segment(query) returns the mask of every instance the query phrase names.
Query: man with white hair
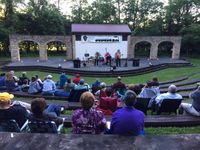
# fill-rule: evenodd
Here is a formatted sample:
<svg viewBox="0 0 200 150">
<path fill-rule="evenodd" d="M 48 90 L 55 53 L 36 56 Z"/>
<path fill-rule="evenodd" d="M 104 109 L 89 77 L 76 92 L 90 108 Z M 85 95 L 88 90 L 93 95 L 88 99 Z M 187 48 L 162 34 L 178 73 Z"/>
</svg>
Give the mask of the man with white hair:
<svg viewBox="0 0 200 150">
<path fill-rule="evenodd" d="M 46 78 L 46 79 L 43 83 L 42 95 L 54 95 L 55 91 L 56 91 L 56 87 L 55 83 L 52 79 L 52 75 L 48 75 Z"/>
<path fill-rule="evenodd" d="M 200 83 L 197 83 L 198 87 L 197 88 L 194 92 L 190 93 L 190 95 L 189 95 L 192 100 L 192 104 L 186 103 L 181 103 L 181 105 L 179 111 L 181 113 L 183 113 L 183 109 L 184 110 L 188 113 L 195 116 L 200 116 Z"/>
<path fill-rule="evenodd" d="M 182 99 L 182 96 L 181 95 L 176 93 L 177 89 L 177 87 L 176 86 L 172 84 L 172 86 L 171 84 L 168 88 L 168 92 L 166 93 L 160 94 L 160 95 L 156 97 L 155 101 L 158 106 L 161 106 L 162 101 L 165 99 Z"/>
</svg>

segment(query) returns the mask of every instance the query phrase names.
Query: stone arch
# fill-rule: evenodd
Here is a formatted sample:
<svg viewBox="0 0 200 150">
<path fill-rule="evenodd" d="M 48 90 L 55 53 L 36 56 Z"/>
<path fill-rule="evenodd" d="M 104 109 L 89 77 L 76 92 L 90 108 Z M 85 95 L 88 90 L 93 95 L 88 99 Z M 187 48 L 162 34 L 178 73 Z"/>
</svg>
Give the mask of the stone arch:
<svg viewBox="0 0 200 150">
<path fill-rule="evenodd" d="M 135 44 L 134 50 L 135 52 L 135 57 L 140 56 L 147 56 L 145 54 L 146 52 L 148 57 L 150 54 L 152 43 L 146 40 L 143 41 L 137 41 Z M 140 52 L 137 51 L 140 50 Z M 140 54 L 140 55 L 137 54 L 141 53 Z"/>
<path fill-rule="evenodd" d="M 50 52 L 51 53 L 55 53 L 55 51 L 59 54 L 60 54 L 60 52 L 63 54 L 62 52 L 65 52 L 67 55 L 67 48 L 66 50 L 67 47 L 66 42 L 65 42 L 61 40 L 51 40 L 47 41 L 45 45 L 47 50 L 48 56 Z M 55 46 L 51 48 L 52 45 L 53 45 Z M 52 52 L 53 50 L 54 52 Z M 57 49 L 54 49 L 55 48 Z M 49 50 L 50 49 L 52 50 Z"/>
<path fill-rule="evenodd" d="M 128 54 L 129 58 L 134 58 L 135 56 L 135 51 L 133 50 L 136 44 L 137 43 L 141 41 L 147 41 L 151 43 L 150 59 L 157 59 L 158 51 L 158 47 L 159 43 L 163 42 L 164 41 L 169 41 L 173 43 L 174 43 L 174 45 L 172 51 L 172 59 L 179 59 L 180 55 L 181 41 L 182 38 L 179 36 L 129 36 L 128 41 Z"/>
<path fill-rule="evenodd" d="M 11 34 L 10 36 L 9 34 L 10 44 L 11 60 L 14 61 L 20 61 L 20 54 L 19 52 L 18 43 L 20 43 L 20 41 L 24 41 L 28 40 L 29 41 L 33 41 L 37 43 L 38 43 L 39 47 L 39 54 L 40 60 L 46 61 L 47 59 L 48 61 L 47 51 L 45 47 L 47 42 L 52 41 L 59 41 L 63 43 L 67 46 L 68 52 L 67 59 L 73 59 L 73 51 L 72 37 L 70 36 L 48 36 L 32 35 L 33 36 L 27 35 L 17 35 Z"/>
<path fill-rule="evenodd" d="M 30 39 L 31 40 L 27 39 L 29 40 L 25 39 L 23 41 L 23 39 L 19 41 L 18 42 L 18 48 L 20 52 L 21 54 L 23 51 L 23 47 L 21 47 L 22 50 L 20 51 L 20 46 L 23 46 L 19 44 L 23 44 L 23 42 L 26 43 L 24 42 L 29 42 L 28 45 L 30 47 L 25 48 L 25 52 L 24 50 L 25 54 L 27 51 L 38 51 L 38 57 L 39 55 L 39 50 L 40 44 L 36 41 L 34 41 Z M 34 46 L 38 45 L 37 46 L 37 47 Z"/>
<path fill-rule="evenodd" d="M 164 54 L 168 56 L 171 56 L 172 58 L 172 52 L 174 44 L 174 42 L 172 41 L 161 41 L 158 45 L 158 56 L 162 56 L 162 54 Z"/>
</svg>

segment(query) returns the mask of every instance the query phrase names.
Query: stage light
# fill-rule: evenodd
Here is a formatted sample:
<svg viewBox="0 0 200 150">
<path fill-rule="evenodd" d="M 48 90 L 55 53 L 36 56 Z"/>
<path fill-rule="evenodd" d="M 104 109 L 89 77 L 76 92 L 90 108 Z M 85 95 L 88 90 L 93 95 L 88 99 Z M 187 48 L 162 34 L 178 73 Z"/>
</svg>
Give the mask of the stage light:
<svg viewBox="0 0 200 150">
<path fill-rule="evenodd" d="M 61 64 L 58 64 L 58 68 L 62 68 Z"/>
</svg>

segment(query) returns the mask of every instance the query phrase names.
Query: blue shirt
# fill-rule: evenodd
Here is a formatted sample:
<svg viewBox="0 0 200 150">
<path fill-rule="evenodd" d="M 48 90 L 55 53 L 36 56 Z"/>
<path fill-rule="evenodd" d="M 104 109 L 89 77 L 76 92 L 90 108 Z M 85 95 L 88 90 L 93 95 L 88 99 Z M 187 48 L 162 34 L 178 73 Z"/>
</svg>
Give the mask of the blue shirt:
<svg viewBox="0 0 200 150">
<path fill-rule="evenodd" d="M 125 107 L 121 109 L 120 109 L 113 113 L 111 123 L 111 131 L 113 134 L 126 135 L 130 135 L 135 136 L 140 134 L 144 129 L 144 113 L 138 110 L 133 107 Z"/>
</svg>

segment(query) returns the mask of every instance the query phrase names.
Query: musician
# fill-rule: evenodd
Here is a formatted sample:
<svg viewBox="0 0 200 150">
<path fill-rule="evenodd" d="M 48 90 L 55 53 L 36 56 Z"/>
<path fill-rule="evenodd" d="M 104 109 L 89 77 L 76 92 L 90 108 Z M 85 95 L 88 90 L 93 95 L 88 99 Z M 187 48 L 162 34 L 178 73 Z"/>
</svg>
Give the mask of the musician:
<svg viewBox="0 0 200 150">
<path fill-rule="evenodd" d="M 97 52 L 95 54 L 95 61 L 94 65 L 97 66 L 98 66 L 99 58 L 100 58 L 100 54 L 101 53 Z"/>
<path fill-rule="evenodd" d="M 107 66 L 108 62 L 111 67 L 111 56 L 109 52 L 106 52 L 105 57 L 104 55 L 105 58 L 105 62 Z"/>
<path fill-rule="evenodd" d="M 117 67 L 121 67 L 121 53 L 119 49 L 118 49 L 116 53 L 115 54 L 115 59 L 116 65 Z"/>
</svg>

